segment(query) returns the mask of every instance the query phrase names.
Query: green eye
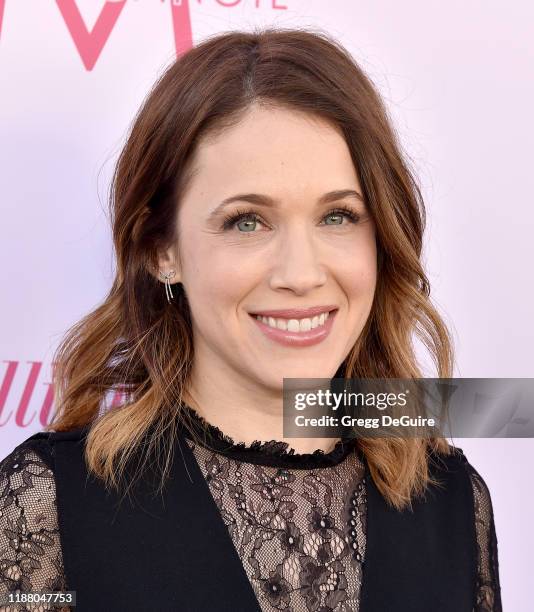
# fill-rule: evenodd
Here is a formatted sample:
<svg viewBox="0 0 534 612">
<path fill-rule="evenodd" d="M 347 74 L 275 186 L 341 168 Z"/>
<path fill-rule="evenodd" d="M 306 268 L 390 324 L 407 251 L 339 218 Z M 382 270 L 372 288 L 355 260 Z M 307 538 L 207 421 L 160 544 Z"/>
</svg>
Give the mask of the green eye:
<svg viewBox="0 0 534 612">
<path fill-rule="evenodd" d="M 333 213 L 326 216 L 326 219 L 335 219 L 339 220 L 333 223 L 327 223 L 325 224 L 330 224 L 335 225 L 333 224 L 339 225 L 337 224 L 342 224 L 343 220 L 343 215 L 337 213 Z"/>
<path fill-rule="evenodd" d="M 259 220 L 258 216 L 253 211 L 238 211 L 234 214 L 232 214 L 224 218 L 222 229 L 226 231 L 239 227 L 239 225 L 243 225 L 243 228 L 239 228 L 239 233 L 253 233 Z"/>
<path fill-rule="evenodd" d="M 254 231 L 257 221 L 255 218 L 244 218 L 244 219 L 240 221 L 236 224 L 238 228 L 243 230 L 243 232 L 247 232 Z"/>
<path fill-rule="evenodd" d="M 357 212 L 350 209 L 346 207 L 339 207 L 332 210 L 325 215 L 325 225 L 343 225 L 343 219 L 347 219 L 349 223 L 356 224 L 360 221 L 360 216 Z M 328 219 L 334 219 L 333 223 L 328 222 Z"/>
</svg>

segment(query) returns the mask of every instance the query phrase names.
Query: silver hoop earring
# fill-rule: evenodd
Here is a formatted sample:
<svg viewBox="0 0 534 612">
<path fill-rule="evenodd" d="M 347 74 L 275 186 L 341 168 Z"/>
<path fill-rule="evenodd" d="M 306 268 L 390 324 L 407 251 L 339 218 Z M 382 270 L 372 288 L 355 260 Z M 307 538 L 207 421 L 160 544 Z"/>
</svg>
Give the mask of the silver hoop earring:
<svg viewBox="0 0 534 612">
<path fill-rule="evenodd" d="M 160 270 L 160 275 L 164 278 L 165 282 L 165 290 L 167 299 L 170 304 L 172 302 L 170 301 L 174 298 L 171 287 L 170 280 L 172 278 L 175 276 L 175 270 L 170 270 L 169 272 L 165 273 L 161 271 Z"/>
</svg>

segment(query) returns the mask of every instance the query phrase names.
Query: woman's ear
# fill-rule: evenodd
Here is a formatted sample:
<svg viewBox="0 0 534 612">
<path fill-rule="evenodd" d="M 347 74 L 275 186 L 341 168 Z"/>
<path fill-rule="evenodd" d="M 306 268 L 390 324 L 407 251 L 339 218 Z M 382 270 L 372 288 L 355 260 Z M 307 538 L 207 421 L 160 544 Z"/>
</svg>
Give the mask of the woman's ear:
<svg viewBox="0 0 534 612">
<path fill-rule="evenodd" d="M 169 275 L 170 284 L 181 282 L 181 268 L 179 259 L 175 247 L 171 247 L 165 250 L 158 251 L 157 260 L 151 272 L 160 282 L 165 283 L 165 275 Z"/>
</svg>

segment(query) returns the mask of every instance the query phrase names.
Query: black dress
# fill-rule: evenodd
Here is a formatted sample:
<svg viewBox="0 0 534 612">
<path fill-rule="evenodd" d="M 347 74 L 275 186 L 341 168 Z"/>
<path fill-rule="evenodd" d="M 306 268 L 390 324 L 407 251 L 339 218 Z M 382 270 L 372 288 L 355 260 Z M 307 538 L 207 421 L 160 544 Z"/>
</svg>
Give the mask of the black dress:
<svg viewBox="0 0 534 612">
<path fill-rule="evenodd" d="M 331 452 L 295 453 L 286 443 L 275 441 L 237 444 L 186 406 L 194 428 L 204 436 L 202 444 L 195 442 L 185 428 L 180 429 L 173 480 L 162 506 L 140 488 L 134 506 L 118 506 L 96 481 L 86 485 L 81 448 L 87 428 L 65 433 L 40 432 L 25 440 L 0 463 L 0 592 L 77 590 L 77 610 L 188 610 L 192 612 L 245 611 L 345 612 L 396 611 L 498 612 L 502 610 L 495 529 L 491 500 L 487 485 L 461 452 L 443 465 L 447 488 L 427 502 L 415 503 L 415 512 L 397 512 L 383 503 L 355 440 L 340 440 Z"/>
</svg>

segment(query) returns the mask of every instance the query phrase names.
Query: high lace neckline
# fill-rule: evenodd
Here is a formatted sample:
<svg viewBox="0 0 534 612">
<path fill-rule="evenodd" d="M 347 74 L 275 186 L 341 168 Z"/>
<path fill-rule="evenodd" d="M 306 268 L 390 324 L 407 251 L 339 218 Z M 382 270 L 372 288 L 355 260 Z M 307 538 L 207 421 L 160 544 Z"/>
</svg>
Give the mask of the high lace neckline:
<svg viewBox="0 0 534 612">
<path fill-rule="evenodd" d="M 249 444 L 242 442 L 238 443 L 216 426 L 210 423 L 195 410 L 187 404 L 182 404 L 181 411 L 184 418 L 195 435 L 182 423 L 181 430 L 184 436 L 194 442 L 198 442 L 205 447 L 240 461 L 260 465 L 304 469 L 322 468 L 336 465 L 342 461 L 353 451 L 359 452 L 356 438 L 341 438 L 330 451 L 326 452 L 321 449 L 317 449 L 310 453 L 299 453 L 286 442 L 277 440 L 263 441 L 255 440 Z"/>
</svg>

